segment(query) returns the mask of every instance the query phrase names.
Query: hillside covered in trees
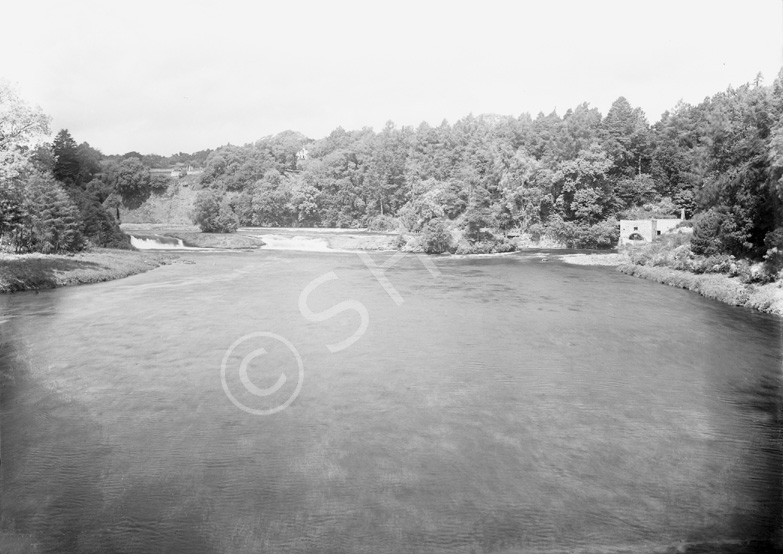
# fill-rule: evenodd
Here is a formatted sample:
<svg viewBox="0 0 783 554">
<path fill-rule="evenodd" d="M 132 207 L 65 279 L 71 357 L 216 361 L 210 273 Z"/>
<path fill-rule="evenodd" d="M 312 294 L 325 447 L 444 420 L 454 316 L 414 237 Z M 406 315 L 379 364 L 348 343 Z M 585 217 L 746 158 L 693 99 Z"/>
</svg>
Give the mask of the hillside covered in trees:
<svg viewBox="0 0 783 554">
<path fill-rule="evenodd" d="M 203 172 L 189 183 L 198 190 L 193 217 L 204 231 L 229 232 L 240 226 L 360 227 L 401 232 L 400 244 L 430 252 L 498 252 L 516 249 L 519 236 L 584 248 L 610 248 L 617 244 L 619 218 L 678 217 L 683 209 L 694 228 L 692 251 L 704 255 L 730 254 L 745 259 L 775 259 L 783 245 L 783 220 L 781 213 L 783 166 L 783 79 L 765 87 L 760 80 L 719 93 L 695 106 L 680 103 L 651 126 L 643 111 L 620 96 L 605 115 L 584 103 L 563 113 L 513 116 L 483 115 L 437 126 L 399 127 L 390 122 L 381 131 L 337 129 L 317 141 L 290 130 L 243 146 L 228 145 L 192 154 L 106 156 L 85 142 L 79 144 L 63 129 L 52 142 L 32 149 L 26 146 L 32 136 L 48 132 L 46 116 L 26 107 L 27 131 L 14 139 L 7 115 L 24 104 L 5 86 L 0 102 L 4 106 L 0 150 L 3 157 L 0 234 L 19 250 L 69 250 L 87 243 L 118 246 L 127 244 L 117 225 L 119 206 L 138 207 L 151 195 L 166 192 L 188 166 Z"/>
<path fill-rule="evenodd" d="M 230 231 L 238 225 L 356 227 L 397 230 L 417 235 L 425 251 L 491 252 L 514 249 L 507 237 L 525 233 L 535 239 L 546 237 L 569 246 L 595 248 L 616 246 L 619 218 L 678 217 L 682 209 L 695 225 L 693 248 L 698 253 L 729 253 L 740 257 L 761 258 L 770 249 L 781 246 L 781 177 L 783 173 L 783 81 L 779 78 L 769 87 L 757 82 L 721 92 L 695 106 L 680 103 L 651 126 L 642 111 L 620 96 L 605 115 L 583 103 L 564 114 L 466 117 L 453 124 L 399 128 L 389 122 L 381 131 L 336 129 L 328 137 L 315 141 L 290 131 L 243 146 L 224 145 L 207 155 L 195 217 L 204 229 Z"/>
<path fill-rule="evenodd" d="M 7 82 L 0 80 L 0 246 L 17 253 L 30 252 L 55 253 L 80 251 L 91 245 L 127 249 L 131 248 L 129 238 L 119 228 L 119 205 L 131 207 L 143 202 L 150 194 L 167 190 L 170 180 L 170 171 L 156 172 L 150 166 L 171 165 L 176 167 L 206 159 L 208 153 L 180 154 L 166 158 L 159 156 L 143 156 L 135 152 L 119 156 L 106 156 L 86 142 L 78 143 L 65 128 L 58 132 L 51 143 L 40 141 L 50 133 L 50 118 L 40 109 L 29 106 Z"/>
</svg>

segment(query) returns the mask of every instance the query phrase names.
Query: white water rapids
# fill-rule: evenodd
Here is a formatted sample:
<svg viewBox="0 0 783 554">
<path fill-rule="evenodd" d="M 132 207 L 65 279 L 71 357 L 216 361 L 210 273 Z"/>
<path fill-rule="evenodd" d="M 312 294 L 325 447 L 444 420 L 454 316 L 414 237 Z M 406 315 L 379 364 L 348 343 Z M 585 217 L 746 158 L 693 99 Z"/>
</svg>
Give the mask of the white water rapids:
<svg viewBox="0 0 783 554">
<path fill-rule="evenodd" d="M 155 237 L 137 237 L 130 234 L 131 244 L 134 248 L 141 250 L 178 250 L 199 249 L 186 246 L 181 239 L 156 235 Z"/>
<path fill-rule="evenodd" d="M 261 238 L 265 244 L 262 248 L 266 250 L 286 250 L 316 252 L 331 252 L 335 251 L 329 245 L 327 240 L 319 237 L 295 236 L 289 236 L 270 234 L 252 235 Z"/>
</svg>

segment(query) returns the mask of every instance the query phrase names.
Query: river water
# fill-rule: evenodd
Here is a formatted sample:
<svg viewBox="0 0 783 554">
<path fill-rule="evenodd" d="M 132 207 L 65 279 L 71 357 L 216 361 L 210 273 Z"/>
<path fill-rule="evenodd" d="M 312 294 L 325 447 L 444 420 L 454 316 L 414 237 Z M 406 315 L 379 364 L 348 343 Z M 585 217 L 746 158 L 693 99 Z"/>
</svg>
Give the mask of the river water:
<svg viewBox="0 0 783 554">
<path fill-rule="evenodd" d="M 539 254 L 468 258 L 429 258 L 429 267 L 414 255 L 290 252 L 183 252 L 186 261 L 109 283 L 0 297 L 1 544 L 10 552 L 148 553 L 407 552 L 669 552 L 699 542 L 703 551 L 722 551 L 744 540 L 772 538 L 781 525 L 780 423 L 781 321 L 777 318 L 719 304 L 690 293 L 619 274 L 610 268 L 567 265 Z"/>
</svg>

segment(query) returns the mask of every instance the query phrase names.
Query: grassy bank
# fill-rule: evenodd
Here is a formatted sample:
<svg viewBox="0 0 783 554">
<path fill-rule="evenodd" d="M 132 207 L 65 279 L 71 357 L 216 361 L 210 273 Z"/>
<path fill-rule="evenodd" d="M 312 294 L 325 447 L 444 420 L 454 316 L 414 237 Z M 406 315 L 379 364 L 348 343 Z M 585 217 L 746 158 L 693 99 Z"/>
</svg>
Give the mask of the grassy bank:
<svg viewBox="0 0 783 554">
<path fill-rule="evenodd" d="M 9 292 L 52 288 L 72 285 L 93 283 L 117 279 L 144 272 L 177 260 L 178 256 L 166 253 L 148 253 L 125 250 L 97 249 L 72 255 L 14 254 L 0 253 L 0 292 Z"/>
<path fill-rule="evenodd" d="M 618 271 L 629 275 L 696 292 L 708 298 L 731 305 L 749 308 L 764 312 L 783 316 L 783 280 L 765 284 L 754 284 L 743 282 L 741 278 L 723 273 L 695 273 L 661 265 L 645 265 L 638 263 L 633 263 L 632 259 L 642 259 L 637 256 L 632 256 L 627 250 L 614 254 L 581 254 L 565 255 L 561 257 L 564 262 L 579 265 L 593 265 L 616 266 Z"/>
<path fill-rule="evenodd" d="M 783 316 L 783 281 L 759 285 L 742 283 L 739 278 L 717 273 L 696 274 L 666 267 L 647 266 L 628 263 L 620 265 L 617 269 L 623 273 L 696 292 L 708 298 L 716 300 L 732 305 L 755 309 L 764 312 Z"/>
</svg>

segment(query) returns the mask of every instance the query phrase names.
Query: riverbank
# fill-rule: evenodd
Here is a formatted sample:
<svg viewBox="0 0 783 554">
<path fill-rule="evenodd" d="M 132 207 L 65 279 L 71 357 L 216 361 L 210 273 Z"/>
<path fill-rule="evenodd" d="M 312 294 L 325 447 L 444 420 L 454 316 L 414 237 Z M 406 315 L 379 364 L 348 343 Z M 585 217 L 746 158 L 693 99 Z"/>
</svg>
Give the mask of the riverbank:
<svg viewBox="0 0 783 554">
<path fill-rule="evenodd" d="M 615 266 L 621 273 L 696 292 L 705 297 L 731 305 L 754 309 L 766 313 L 783 316 L 783 280 L 762 285 L 743 283 L 739 278 L 720 273 L 707 273 L 697 274 L 662 266 L 650 266 L 631 263 L 629 256 L 625 251 L 613 254 L 576 254 L 560 256 L 563 262 L 578 265 Z"/>
<path fill-rule="evenodd" d="M 746 284 L 741 282 L 738 278 L 716 273 L 695 274 L 666 267 L 646 266 L 628 263 L 617 266 L 617 270 L 626 274 L 693 291 L 711 299 L 717 300 L 727 304 L 749 308 L 763 312 L 783 316 L 783 282 L 779 281 L 762 285 Z"/>
<path fill-rule="evenodd" d="M 97 248 L 90 251 L 71 255 L 17 254 L 0 253 L 0 293 L 54 288 L 65 286 L 94 283 L 117 279 L 148 271 L 157 267 L 175 262 L 178 258 L 176 254 L 162 253 L 150 253 L 127 250 L 101 249 Z"/>
</svg>

